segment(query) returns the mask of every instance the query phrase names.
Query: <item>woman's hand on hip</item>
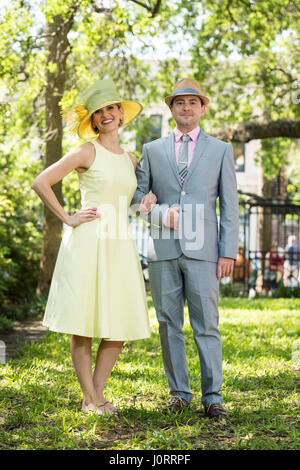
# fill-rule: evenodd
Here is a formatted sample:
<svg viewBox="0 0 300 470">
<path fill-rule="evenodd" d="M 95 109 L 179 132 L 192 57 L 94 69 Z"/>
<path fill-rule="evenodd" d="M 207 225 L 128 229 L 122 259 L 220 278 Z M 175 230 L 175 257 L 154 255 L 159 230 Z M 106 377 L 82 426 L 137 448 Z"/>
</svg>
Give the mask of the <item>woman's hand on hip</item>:
<svg viewBox="0 0 300 470">
<path fill-rule="evenodd" d="M 89 222 L 101 217 L 101 215 L 98 211 L 97 208 L 86 208 L 84 209 L 80 209 L 78 212 L 71 216 L 69 216 L 68 225 L 74 228 L 84 223 Z"/>
</svg>

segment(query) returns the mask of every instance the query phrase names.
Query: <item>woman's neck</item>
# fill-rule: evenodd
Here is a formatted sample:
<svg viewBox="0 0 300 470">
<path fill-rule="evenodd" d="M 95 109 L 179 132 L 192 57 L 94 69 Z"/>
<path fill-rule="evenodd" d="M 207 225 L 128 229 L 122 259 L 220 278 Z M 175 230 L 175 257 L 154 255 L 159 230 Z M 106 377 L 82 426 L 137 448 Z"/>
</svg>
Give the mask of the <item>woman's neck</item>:
<svg viewBox="0 0 300 470">
<path fill-rule="evenodd" d="M 123 152 L 123 151 L 119 144 L 118 133 L 119 132 L 110 132 L 112 133 L 103 134 L 99 134 L 97 141 L 103 146 L 109 150 L 113 152 L 118 153 Z"/>
</svg>

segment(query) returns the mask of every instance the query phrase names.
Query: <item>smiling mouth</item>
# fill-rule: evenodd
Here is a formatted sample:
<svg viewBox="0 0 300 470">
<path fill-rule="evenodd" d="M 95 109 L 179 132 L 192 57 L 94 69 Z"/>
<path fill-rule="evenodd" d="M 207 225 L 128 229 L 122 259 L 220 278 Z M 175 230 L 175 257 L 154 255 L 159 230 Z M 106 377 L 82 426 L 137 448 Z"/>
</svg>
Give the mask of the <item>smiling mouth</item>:
<svg viewBox="0 0 300 470">
<path fill-rule="evenodd" d="M 102 120 L 101 124 L 106 125 L 112 122 L 114 120 L 112 119 L 107 119 L 103 121 Z"/>
</svg>

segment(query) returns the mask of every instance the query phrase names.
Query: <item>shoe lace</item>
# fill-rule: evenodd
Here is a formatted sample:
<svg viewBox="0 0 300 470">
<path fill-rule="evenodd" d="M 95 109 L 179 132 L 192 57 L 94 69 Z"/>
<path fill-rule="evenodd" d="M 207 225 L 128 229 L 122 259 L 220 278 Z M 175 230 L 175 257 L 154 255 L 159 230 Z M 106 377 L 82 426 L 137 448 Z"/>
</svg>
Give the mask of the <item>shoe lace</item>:
<svg viewBox="0 0 300 470">
<path fill-rule="evenodd" d="M 176 404 L 179 402 L 180 404 L 184 403 L 184 401 L 181 397 L 173 396 L 175 397 L 171 397 L 171 405 Z"/>
<path fill-rule="evenodd" d="M 218 410 L 223 409 L 222 405 L 218 404 L 212 404 L 209 406 Z"/>
<path fill-rule="evenodd" d="M 222 405 L 217 403 L 213 403 L 208 406 L 207 411 L 210 409 L 212 409 L 218 412 L 220 412 L 224 413 L 225 411 Z"/>
</svg>

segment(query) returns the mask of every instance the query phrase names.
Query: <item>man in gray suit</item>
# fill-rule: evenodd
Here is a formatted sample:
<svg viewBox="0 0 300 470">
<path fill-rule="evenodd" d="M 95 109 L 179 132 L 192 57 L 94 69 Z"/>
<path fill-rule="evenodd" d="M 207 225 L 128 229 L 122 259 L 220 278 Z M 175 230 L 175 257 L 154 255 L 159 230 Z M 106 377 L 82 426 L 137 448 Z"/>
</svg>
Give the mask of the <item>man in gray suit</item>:
<svg viewBox="0 0 300 470">
<path fill-rule="evenodd" d="M 173 94 L 165 99 L 176 122 L 176 127 L 172 134 L 144 145 L 142 156 L 136 171 L 138 186 L 131 204 L 142 204 L 144 196 L 151 190 L 157 196 L 157 203 L 147 217 L 150 223 L 151 234 L 148 252 L 150 287 L 158 319 L 164 365 L 169 385 L 171 400 L 163 412 L 180 411 L 188 406 L 192 398 L 189 382 L 184 335 L 182 331 L 184 320 L 184 304 L 187 299 L 190 322 L 200 358 L 202 398 L 206 416 L 216 418 L 226 415 L 226 411 L 222 405 L 223 399 L 220 393 L 222 382 L 222 351 L 221 338 L 218 326 L 219 318 L 218 307 L 219 279 L 232 274 L 238 246 L 238 222 L 239 216 L 237 190 L 232 146 L 205 134 L 199 127 L 199 120 L 210 100 L 202 94 L 198 83 L 190 78 L 185 78 L 176 83 Z M 219 198 L 220 219 L 219 226 L 215 207 Z"/>
</svg>

